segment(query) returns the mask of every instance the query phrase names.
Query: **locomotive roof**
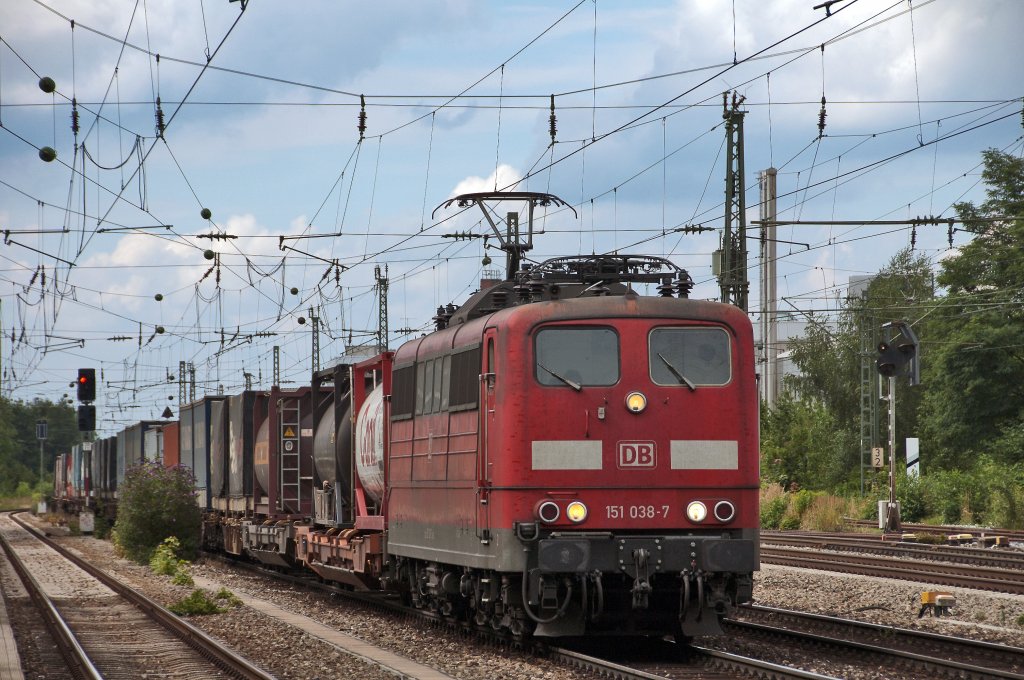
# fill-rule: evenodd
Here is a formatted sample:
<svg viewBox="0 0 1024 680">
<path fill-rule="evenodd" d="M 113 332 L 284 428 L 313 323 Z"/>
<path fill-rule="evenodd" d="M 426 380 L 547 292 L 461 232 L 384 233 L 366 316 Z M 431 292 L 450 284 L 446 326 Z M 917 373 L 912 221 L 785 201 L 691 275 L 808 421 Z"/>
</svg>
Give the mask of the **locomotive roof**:
<svg viewBox="0 0 1024 680">
<path fill-rule="evenodd" d="M 476 318 L 507 308 L 536 302 L 593 297 L 637 295 L 630 283 L 657 284 L 660 297 L 670 297 L 675 294 L 682 298 L 687 298 L 694 283 L 687 272 L 665 258 L 642 255 L 615 255 L 570 256 L 551 259 L 531 267 L 523 267 L 513 278 L 476 292 L 459 308 L 438 309 L 438 330 L 446 326 L 462 324 Z"/>
</svg>

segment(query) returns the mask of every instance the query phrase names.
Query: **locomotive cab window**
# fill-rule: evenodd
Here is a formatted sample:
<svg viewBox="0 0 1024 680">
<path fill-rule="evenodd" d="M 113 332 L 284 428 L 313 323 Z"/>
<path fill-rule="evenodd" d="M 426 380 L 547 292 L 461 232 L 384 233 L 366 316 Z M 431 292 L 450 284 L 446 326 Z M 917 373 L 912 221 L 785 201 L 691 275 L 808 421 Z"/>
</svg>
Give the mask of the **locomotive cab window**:
<svg viewBox="0 0 1024 680">
<path fill-rule="evenodd" d="M 540 384 L 550 386 L 567 386 L 577 390 L 583 386 L 608 386 L 618 382 L 620 373 L 619 362 L 619 339 L 615 331 L 609 328 L 548 327 L 538 331 L 535 340 L 535 376 Z"/>
<path fill-rule="evenodd" d="M 727 384 L 731 378 L 731 347 L 729 334 L 722 328 L 675 327 L 671 328 L 657 328 L 651 331 L 649 338 L 649 354 L 650 374 L 653 382 L 660 385 L 692 385 L 717 386 Z"/>
</svg>

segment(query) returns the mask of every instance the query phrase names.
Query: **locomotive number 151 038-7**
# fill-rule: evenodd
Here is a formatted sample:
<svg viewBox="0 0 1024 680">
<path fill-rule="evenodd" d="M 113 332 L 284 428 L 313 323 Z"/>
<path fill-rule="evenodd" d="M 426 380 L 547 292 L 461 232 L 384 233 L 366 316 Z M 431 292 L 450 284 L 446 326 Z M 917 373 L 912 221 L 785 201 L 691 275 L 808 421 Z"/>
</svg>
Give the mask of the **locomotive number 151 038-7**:
<svg viewBox="0 0 1024 680">
<path fill-rule="evenodd" d="M 618 520 L 621 519 L 648 519 L 667 518 L 669 514 L 670 505 L 632 505 L 628 506 L 618 505 L 608 505 L 606 508 L 606 518 Z"/>
</svg>

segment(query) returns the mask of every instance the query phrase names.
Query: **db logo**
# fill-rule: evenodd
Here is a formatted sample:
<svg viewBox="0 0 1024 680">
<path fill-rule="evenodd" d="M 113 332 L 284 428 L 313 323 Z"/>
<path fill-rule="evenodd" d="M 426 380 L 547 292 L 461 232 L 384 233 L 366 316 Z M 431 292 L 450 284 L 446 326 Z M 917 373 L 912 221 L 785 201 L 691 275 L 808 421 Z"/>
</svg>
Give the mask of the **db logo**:
<svg viewBox="0 0 1024 680">
<path fill-rule="evenodd" d="M 622 441 L 618 443 L 618 455 L 617 462 L 619 468 L 654 468 L 656 465 L 656 450 L 654 441 Z"/>
</svg>

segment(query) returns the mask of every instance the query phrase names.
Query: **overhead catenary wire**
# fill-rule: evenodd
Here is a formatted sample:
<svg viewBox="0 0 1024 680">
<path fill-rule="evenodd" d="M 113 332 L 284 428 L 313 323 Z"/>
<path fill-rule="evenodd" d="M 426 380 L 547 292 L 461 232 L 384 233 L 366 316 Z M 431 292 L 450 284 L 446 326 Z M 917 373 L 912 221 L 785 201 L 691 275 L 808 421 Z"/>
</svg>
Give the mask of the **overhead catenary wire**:
<svg viewBox="0 0 1024 680">
<path fill-rule="evenodd" d="M 615 182 L 611 182 L 612 186 L 608 191 L 612 194 L 615 214 L 613 227 L 618 231 L 619 225 L 617 224 L 618 220 L 618 208 L 617 204 L 620 192 L 618 190 L 621 185 Z M 591 203 L 591 205 L 595 204 L 595 196 L 598 195 L 596 191 L 591 191 L 588 196 L 587 192 L 581 192 L 581 202 Z M 425 181 L 423 208 L 421 208 L 421 222 L 420 226 L 422 230 L 425 226 L 424 219 L 426 196 L 428 192 L 427 181 Z M 601 229 L 596 227 L 595 226 L 595 211 L 592 209 L 590 217 L 590 225 L 592 234 L 596 234 L 601 233 Z M 838 161 L 834 161 L 837 162 L 836 177 L 829 179 L 836 185 L 831 188 L 834 192 L 840 180 L 838 170 L 839 170 Z M 663 186 L 663 213 L 664 211 L 664 187 L 666 183 L 664 179 L 668 171 L 664 165 L 662 166 Z M 667 157 L 665 144 L 663 142 L 662 149 L 662 161 Z M 338 228 L 338 233 L 343 232 L 342 228 L 343 220 L 337 220 Z M 504 101 L 502 102 L 504 110 L 508 110 L 511 108 L 508 101 Z M 822 163 L 829 162 L 818 159 L 811 166 L 820 166 Z M 368 253 L 365 247 L 363 255 L 365 257 L 373 255 L 369 251 Z M 388 251 L 391 252 L 400 252 L 401 247 Z M 345 178 L 343 174 L 339 179 L 340 183 L 344 181 Z M 805 187 L 804 190 L 804 196 L 806 197 L 809 195 Z M 310 237 L 314 238 L 322 235 L 317 235 L 311 234 Z M 431 146 L 428 146 L 428 158 L 429 158 Z M 549 180 L 552 175 L 549 168 L 548 173 Z M 665 218 L 662 219 L 662 227 L 664 228 Z M 339 207 L 340 205 L 341 192 L 339 192 Z M 510 94 L 505 92 L 503 87 L 501 92 L 504 94 Z M 560 230 L 552 230 L 552 233 L 556 233 Z M 408 233 L 403 233 L 402 236 L 408 236 Z M 429 237 L 427 237 L 423 240 L 429 241 Z M 388 246 L 390 244 L 382 244 L 384 247 Z M 596 78 L 594 78 L 592 82 L 596 83 Z M 369 236 L 369 227 L 366 232 Z M 573 231 L 571 228 L 565 231 Z M 429 161 L 428 163 L 428 174 L 429 172 Z M 383 234 L 387 232 L 379 232 Z M 353 153 L 356 151 L 353 148 Z M 350 193 L 351 191 L 351 184 L 350 186 Z M 592 121 L 594 118 L 592 115 Z"/>
</svg>

